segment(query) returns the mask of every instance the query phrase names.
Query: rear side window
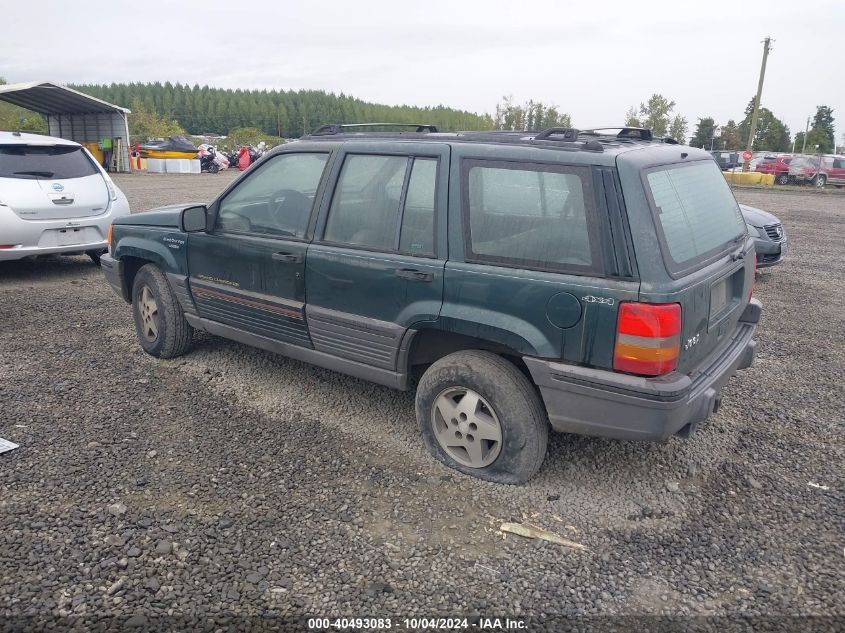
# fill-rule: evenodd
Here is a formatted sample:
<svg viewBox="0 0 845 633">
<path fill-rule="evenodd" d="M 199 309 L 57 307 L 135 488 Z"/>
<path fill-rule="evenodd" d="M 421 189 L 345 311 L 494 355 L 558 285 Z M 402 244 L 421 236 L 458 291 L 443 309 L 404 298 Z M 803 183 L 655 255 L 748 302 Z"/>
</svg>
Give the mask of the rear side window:
<svg viewBox="0 0 845 633">
<path fill-rule="evenodd" d="M 345 160 L 330 208 L 324 238 L 328 242 L 382 251 L 428 256 L 434 256 L 434 227 L 437 160 L 432 158 L 378 155 L 348 155 Z"/>
<path fill-rule="evenodd" d="M 646 177 L 664 246 L 674 264 L 674 272 L 678 272 L 691 265 L 723 251 L 730 243 L 746 233 L 746 226 L 740 210 L 719 168 L 710 161 L 654 169 L 648 172 Z"/>
<path fill-rule="evenodd" d="M 55 180 L 77 178 L 90 176 L 98 173 L 98 169 L 79 146 L 44 146 L 6 145 L 0 147 L 0 177 L 9 178 L 36 179 L 50 179 Z"/>
<path fill-rule="evenodd" d="M 599 261 L 593 209 L 593 197 L 589 171 L 583 167 L 521 163 L 512 163 L 466 160 L 463 167 L 464 205 L 464 227 L 468 260 L 539 269 L 579 272 L 595 272 Z"/>
</svg>

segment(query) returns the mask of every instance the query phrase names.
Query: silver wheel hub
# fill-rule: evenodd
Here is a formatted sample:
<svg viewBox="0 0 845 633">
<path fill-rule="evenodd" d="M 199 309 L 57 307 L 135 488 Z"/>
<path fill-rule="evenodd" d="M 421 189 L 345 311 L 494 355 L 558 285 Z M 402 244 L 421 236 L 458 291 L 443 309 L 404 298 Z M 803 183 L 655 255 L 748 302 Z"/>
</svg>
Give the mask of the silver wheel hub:
<svg viewBox="0 0 845 633">
<path fill-rule="evenodd" d="M 158 335 L 159 327 L 159 315 L 157 303 L 155 297 L 147 285 L 142 288 L 138 306 L 141 319 L 141 328 L 143 336 L 150 342 L 155 341 Z"/>
<path fill-rule="evenodd" d="M 488 402 L 475 391 L 462 387 L 452 387 L 441 392 L 434 401 L 431 414 L 431 425 L 438 443 L 445 452 L 458 463 L 471 468 L 483 468 L 493 463 L 500 453 L 502 445 L 502 428 L 495 412 Z"/>
</svg>

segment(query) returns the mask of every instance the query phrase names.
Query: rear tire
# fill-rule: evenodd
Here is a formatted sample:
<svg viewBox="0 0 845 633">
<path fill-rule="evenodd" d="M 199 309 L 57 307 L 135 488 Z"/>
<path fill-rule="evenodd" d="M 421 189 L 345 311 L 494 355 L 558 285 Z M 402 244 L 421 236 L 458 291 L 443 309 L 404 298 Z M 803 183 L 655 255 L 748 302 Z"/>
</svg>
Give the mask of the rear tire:
<svg viewBox="0 0 845 633">
<path fill-rule="evenodd" d="M 822 174 L 818 174 L 818 175 L 814 177 L 813 181 L 812 181 L 815 186 L 819 188 L 823 188 L 825 186 L 826 182 L 826 177 Z"/>
<path fill-rule="evenodd" d="M 500 356 L 485 351 L 469 350 L 454 353 L 437 361 L 421 376 L 416 395 L 416 413 L 424 443 L 433 456 L 446 465 L 463 473 L 497 483 L 518 484 L 527 481 L 539 470 L 545 457 L 548 439 L 548 418 L 542 401 L 536 389 L 517 367 Z"/>
<path fill-rule="evenodd" d="M 147 264 L 140 268 L 134 279 L 132 294 L 132 309 L 138 341 L 146 353 L 159 358 L 171 358 L 182 355 L 189 350 L 192 340 L 193 329 L 185 320 L 183 311 L 164 274 L 156 264 Z"/>
<path fill-rule="evenodd" d="M 780 174 L 776 179 L 776 183 L 780 185 L 787 185 L 789 182 L 789 178 L 787 174 Z"/>
</svg>

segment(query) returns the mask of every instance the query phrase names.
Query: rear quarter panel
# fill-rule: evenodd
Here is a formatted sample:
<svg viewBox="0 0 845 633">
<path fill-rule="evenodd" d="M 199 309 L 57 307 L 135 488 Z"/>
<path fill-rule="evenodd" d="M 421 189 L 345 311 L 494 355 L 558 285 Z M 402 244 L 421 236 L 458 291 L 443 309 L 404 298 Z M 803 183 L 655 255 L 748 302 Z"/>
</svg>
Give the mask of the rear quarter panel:
<svg viewBox="0 0 845 633">
<path fill-rule="evenodd" d="M 591 166 L 601 161 L 612 167 L 612 157 L 584 152 L 564 152 L 525 147 L 491 147 L 454 144 L 449 192 L 449 260 L 445 268 L 444 299 L 440 322 L 442 329 L 498 343 L 524 355 L 563 360 L 600 367 L 610 367 L 612 363 L 617 306 L 620 301 L 636 300 L 640 283 L 633 279 L 615 279 L 591 274 L 579 275 L 465 261 L 461 162 L 464 158 Z M 601 198 L 605 193 L 602 183 L 593 178 L 593 189 L 602 249 L 606 249 L 606 207 Z M 601 259 L 606 254 L 600 250 L 595 256 Z"/>
</svg>

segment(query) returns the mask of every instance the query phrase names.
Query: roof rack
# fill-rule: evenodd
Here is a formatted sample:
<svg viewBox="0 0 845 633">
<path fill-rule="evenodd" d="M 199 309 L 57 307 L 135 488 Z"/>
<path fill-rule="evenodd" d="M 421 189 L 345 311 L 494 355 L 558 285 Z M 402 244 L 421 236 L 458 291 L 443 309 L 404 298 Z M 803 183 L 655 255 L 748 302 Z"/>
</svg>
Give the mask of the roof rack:
<svg viewBox="0 0 845 633">
<path fill-rule="evenodd" d="M 432 133 L 437 133 L 437 129 L 436 125 L 411 123 L 351 123 L 349 124 L 331 124 L 321 125 L 312 132 L 310 136 L 326 136 L 339 134 L 349 128 L 391 127 L 408 127 L 415 128 L 414 132 L 421 133 L 425 132 Z"/>
<path fill-rule="evenodd" d="M 600 133 L 612 130 L 620 130 L 614 135 L 619 139 L 629 139 L 647 141 L 653 140 L 654 138 L 651 130 L 647 128 L 635 127 L 626 127 L 611 126 L 594 128 L 582 131 L 585 134 L 606 136 L 610 135 Z"/>
</svg>

